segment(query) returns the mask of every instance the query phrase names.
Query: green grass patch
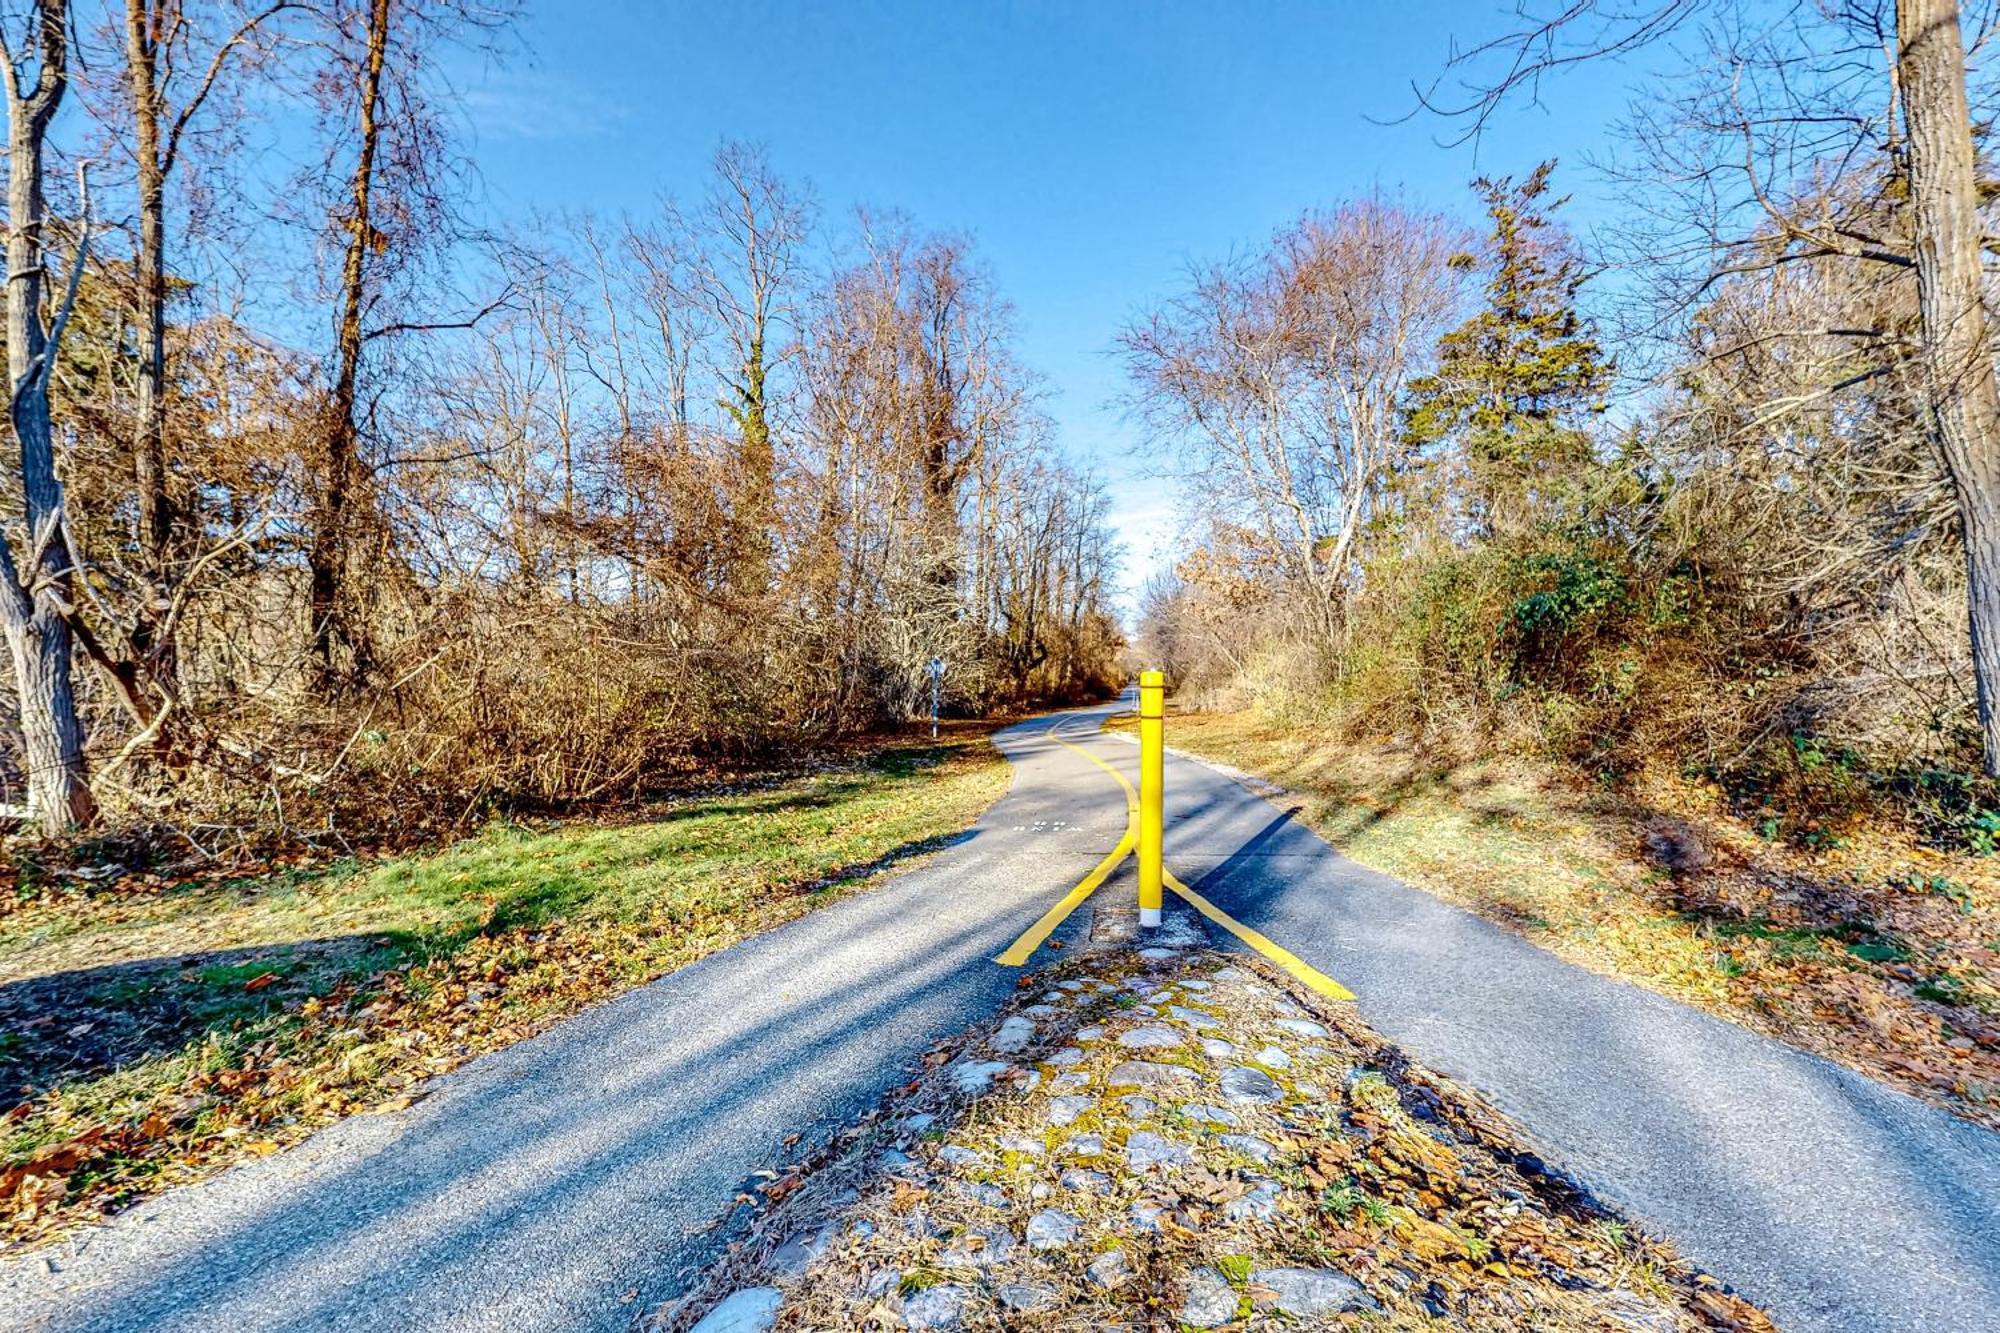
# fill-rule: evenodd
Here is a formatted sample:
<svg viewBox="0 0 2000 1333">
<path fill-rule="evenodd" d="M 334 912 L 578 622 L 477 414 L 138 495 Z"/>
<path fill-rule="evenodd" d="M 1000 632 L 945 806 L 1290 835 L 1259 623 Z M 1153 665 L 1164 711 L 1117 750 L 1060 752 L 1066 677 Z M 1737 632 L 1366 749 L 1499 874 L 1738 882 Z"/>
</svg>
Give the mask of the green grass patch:
<svg viewBox="0 0 2000 1333">
<path fill-rule="evenodd" d="M 1871 963 L 1905 962 L 1911 957 L 1907 949 L 1894 941 L 1879 938 L 1850 942 L 1846 946 L 1847 952 L 1858 960 Z"/>
</svg>

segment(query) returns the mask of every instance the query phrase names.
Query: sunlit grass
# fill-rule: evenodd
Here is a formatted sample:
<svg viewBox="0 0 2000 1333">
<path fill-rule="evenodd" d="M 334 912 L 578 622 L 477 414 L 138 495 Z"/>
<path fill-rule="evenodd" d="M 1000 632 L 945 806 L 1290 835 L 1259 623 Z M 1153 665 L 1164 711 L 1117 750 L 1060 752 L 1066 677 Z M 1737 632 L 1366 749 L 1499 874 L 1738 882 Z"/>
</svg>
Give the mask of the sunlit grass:
<svg viewBox="0 0 2000 1333">
<path fill-rule="evenodd" d="M 800 885 L 954 830 L 1005 787 L 1005 765 L 981 742 L 977 749 L 895 750 L 859 768 L 817 775 L 767 789 L 687 801 L 653 818 L 620 825 L 497 825 L 440 853 L 401 856 L 363 867 L 346 860 L 316 871 L 191 885 L 136 903 L 84 903 L 20 912 L 0 921 L 0 980 L 153 956 L 279 945 L 353 935 L 381 935 L 397 955 L 449 953 L 472 936 L 559 920 L 666 920 L 738 905 L 759 891 Z M 268 966 L 247 963 L 228 968 L 246 981 Z"/>
</svg>

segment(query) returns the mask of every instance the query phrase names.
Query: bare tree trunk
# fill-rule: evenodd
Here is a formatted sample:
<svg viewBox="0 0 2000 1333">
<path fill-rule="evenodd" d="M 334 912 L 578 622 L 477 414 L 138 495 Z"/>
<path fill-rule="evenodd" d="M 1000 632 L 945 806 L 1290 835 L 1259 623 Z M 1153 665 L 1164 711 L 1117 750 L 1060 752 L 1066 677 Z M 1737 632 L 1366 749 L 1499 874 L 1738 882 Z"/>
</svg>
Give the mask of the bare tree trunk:
<svg viewBox="0 0 2000 1333">
<path fill-rule="evenodd" d="M 135 266 L 140 344 L 138 356 L 133 451 L 133 474 L 141 571 L 146 587 L 130 623 L 130 656 L 102 664 L 142 725 L 150 727 L 157 710 L 139 681 L 140 661 L 154 681 L 167 684 L 174 680 L 176 655 L 171 628 L 163 624 L 171 602 L 168 565 L 175 521 L 168 492 L 164 420 L 166 299 L 164 188 L 168 164 L 162 151 L 159 47 L 162 24 L 180 20 L 176 0 L 126 0 L 127 71 L 133 108 L 139 218 Z M 157 729 L 152 754 L 163 760 L 173 745 L 164 729 Z"/>
<path fill-rule="evenodd" d="M 954 360 L 954 331 L 961 282 L 956 251 L 939 245 L 920 253 L 916 297 L 921 325 L 917 333 L 920 377 L 915 389 L 926 538 L 931 544 L 927 575 L 940 611 L 956 602 L 959 573 L 958 491 L 975 459 L 962 429 L 959 369 Z"/>
<path fill-rule="evenodd" d="M 137 266 L 141 347 L 138 359 L 134 459 L 140 542 L 148 574 L 161 591 L 173 519 L 167 491 L 163 417 L 166 281 L 164 242 L 164 167 L 161 149 L 160 93 L 157 85 L 159 28 L 166 15 L 163 6 L 144 0 L 126 0 L 127 63 L 133 104 L 139 214 Z"/>
<path fill-rule="evenodd" d="M 95 822 L 96 804 L 87 782 L 83 731 L 74 702 L 70 633 L 50 591 L 44 590 L 25 607 L 26 623 L 18 622 L 15 608 L 8 609 L 8 637 L 19 694 L 28 783 L 28 806 L 40 831 L 51 836 Z"/>
<path fill-rule="evenodd" d="M 1898 7 L 1898 70 L 1907 130 L 1919 303 L 1924 356 L 1943 455 L 1958 499 L 1968 578 L 1968 601 L 1978 713 L 1986 774 L 2000 777 L 2000 557 L 2000 383 L 1996 378 L 1988 318 L 1982 297 L 1981 218 L 1965 80 L 1965 55 L 1956 0 L 1900 0 Z"/>
<path fill-rule="evenodd" d="M 338 679 L 343 649 L 351 655 L 354 670 L 365 669 L 367 654 L 362 628 L 353 621 L 347 584 L 351 516 L 359 475 L 359 424 L 356 418 L 358 374 L 363 343 L 362 318 L 366 283 L 365 263 L 372 239 L 371 205 L 380 132 L 378 114 L 390 21 L 390 0 L 370 0 L 365 63 L 358 99 L 358 154 L 350 192 L 349 234 L 343 257 L 336 350 L 337 366 L 325 443 L 324 471 L 309 560 L 309 606 L 313 651 L 319 662 L 323 685 Z"/>
<path fill-rule="evenodd" d="M 1 49 L 8 101 L 9 147 L 6 332 L 11 386 L 9 412 L 19 445 L 28 552 L 18 565 L 11 549 L 0 550 L 0 614 L 13 658 L 26 751 L 29 806 L 44 833 L 93 823 L 97 809 L 86 776 L 83 730 L 76 709 L 71 676 L 72 635 L 64 615 L 64 593 L 72 565 L 63 527 L 63 489 L 55 473 L 49 387 L 61 319 L 52 336 L 42 316 L 45 217 L 44 150 L 47 131 L 67 87 L 66 0 L 42 0 L 35 8 L 39 67 L 34 88 L 24 96 L 14 51 Z"/>
<path fill-rule="evenodd" d="M 146 588 L 120 641 L 108 635 L 101 641 L 80 620 L 71 622 L 88 657 L 105 673 L 142 727 L 154 732 L 152 755 L 165 760 L 175 749 L 171 732 L 154 726 L 164 696 L 170 710 L 178 693 L 173 579 L 177 528 L 184 542 L 186 525 L 170 494 L 166 428 L 166 339 L 168 291 L 165 195 L 185 131 L 219 82 L 227 63 L 261 25 L 294 5 L 294 0 L 277 0 L 246 20 L 217 45 L 177 112 L 171 104 L 174 64 L 170 47 L 190 26 L 183 0 L 125 0 L 126 77 L 131 109 L 138 212 L 133 284 L 139 334 L 132 467 L 140 571 Z"/>
</svg>

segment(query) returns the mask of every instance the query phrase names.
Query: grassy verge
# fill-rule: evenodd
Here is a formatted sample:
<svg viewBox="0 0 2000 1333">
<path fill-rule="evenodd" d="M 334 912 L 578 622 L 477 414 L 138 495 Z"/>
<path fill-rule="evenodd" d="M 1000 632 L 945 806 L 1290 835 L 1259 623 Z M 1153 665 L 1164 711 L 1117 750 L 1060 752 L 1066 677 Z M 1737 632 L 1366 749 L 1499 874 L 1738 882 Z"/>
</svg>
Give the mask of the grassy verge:
<svg viewBox="0 0 2000 1333">
<path fill-rule="evenodd" d="M 0 917 L 0 1093 L 12 1103 L 0 1146 L 0 1197 L 8 1238 L 17 1244 L 244 1156 L 267 1153 L 342 1115 L 408 1104 L 426 1077 L 833 899 L 967 826 L 1007 785 L 1007 766 L 981 734 L 930 746 L 885 748 L 835 771 L 668 804 L 630 822 L 497 827 L 439 852 L 60 902 L 27 904 Z"/>
<path fill-rule="evenodd" d="M 1977 1122 L 2000 1128 L 2000 877 L 1991 858 L 1940 851 L 1895 828 L 1852 829 L 1819 851 L 1780 844 L 1722 812 L 1719 792 L 1664 780 L 1616 794 L 1590 787 L 1549 766 L 1511 759 L 1440 765 L 1406 749 L 1354 743 L 1237 713 L 1176 715 L 1168 725 L 1168 744 L 1263 776 L 1297 794 L 1311 823 L 1352 858 L 1486 916 L 1579 963 L 1643 985 L 1837 1060 Z"/>
</svg>

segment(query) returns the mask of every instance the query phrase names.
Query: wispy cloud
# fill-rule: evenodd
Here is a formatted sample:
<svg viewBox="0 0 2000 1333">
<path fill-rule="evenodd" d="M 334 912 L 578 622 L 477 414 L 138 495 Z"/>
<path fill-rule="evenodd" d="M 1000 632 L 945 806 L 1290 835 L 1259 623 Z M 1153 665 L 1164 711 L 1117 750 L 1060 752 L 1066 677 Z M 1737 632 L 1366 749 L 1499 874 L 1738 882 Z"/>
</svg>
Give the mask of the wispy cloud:
<svg viewBox="0 0 2000 1333">
<path fill-rule="evenodd" d="M 630 117 L 633 109 L 626 103 L 544 71 L 484 71 L 480 81 L 461 90 L 460 106 L 475 135 L 483 142 L 546 142 L 590 139 L 615 133 Z"/>
</svg>

